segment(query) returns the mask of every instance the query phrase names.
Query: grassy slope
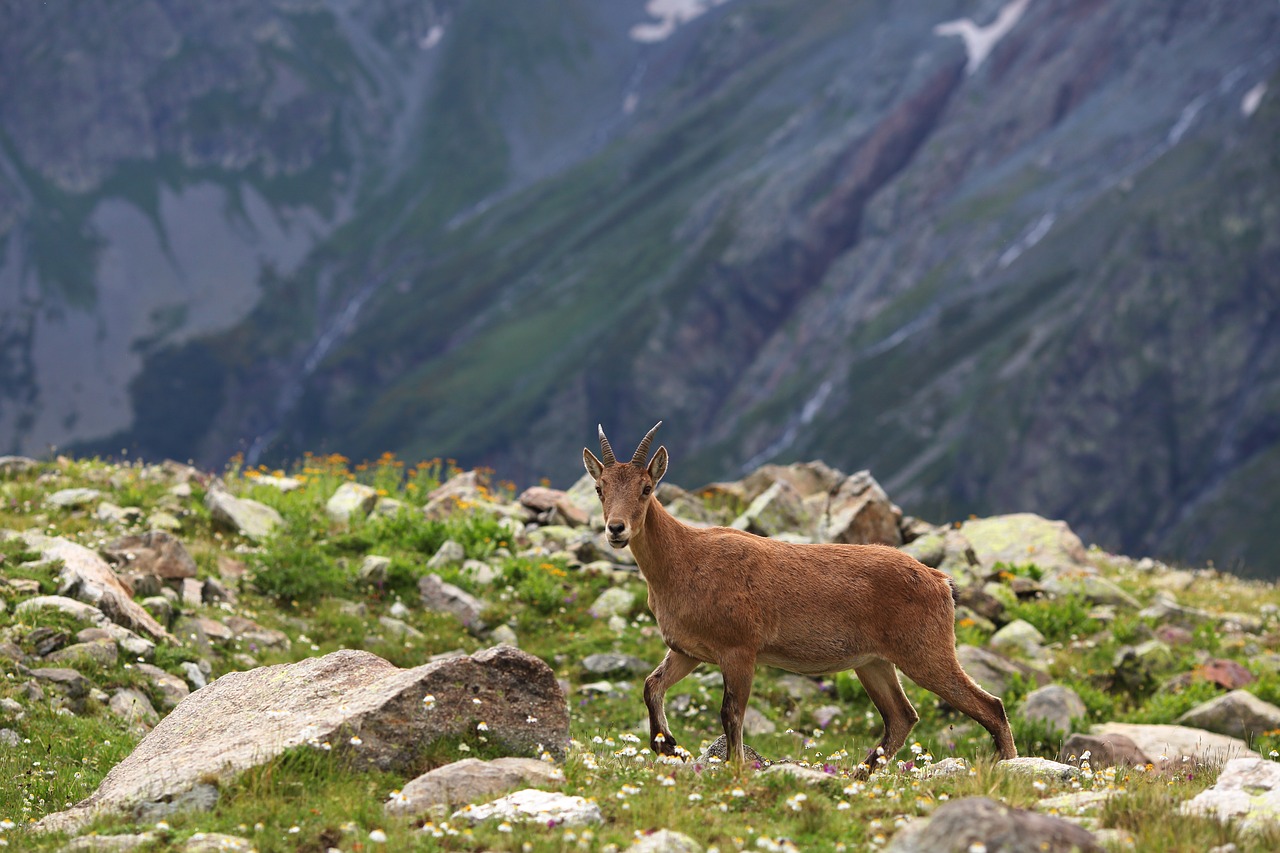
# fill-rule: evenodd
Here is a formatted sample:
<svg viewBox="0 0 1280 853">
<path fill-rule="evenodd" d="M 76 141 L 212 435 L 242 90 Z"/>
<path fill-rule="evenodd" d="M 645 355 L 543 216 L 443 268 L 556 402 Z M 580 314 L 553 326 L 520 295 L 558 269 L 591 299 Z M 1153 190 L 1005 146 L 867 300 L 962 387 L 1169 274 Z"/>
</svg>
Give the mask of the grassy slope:
<svg viewBox="0 0 1280 853">
<path fill-rule="evenodd" d="M 442 475 L 439 465 L 419 467 L 408 476 L 392 457 L 351 469 L 342 459 L 307 459 L 304 489 L 285 495 L 257 482 L 259 472 L 227 472 L 232 490 L 277 506 L 288 520 L 283 534 L 262 548 L 211 528 L 199 490 L 179 503 L 183 537 L 205 577 L 214 575 L 219 556 L 236 556 L 251 568 L 234 610 L 285 632 L 294 641 L 287 652 L 224 647 L 205 652 L 217 675 L 245 665 L 231 656 L 252 651 L 258 663 L 278 663 L 345 648 L 366 648 L 402 666 L 418 665 L 433 653 L 486 646 L 448 617 L 418 611 L 414 590 L 424 562 L 447 536 L 463 543 L 469 557 L 490 560 L 503 574 L 492 587 L 478 587 L 454 569 L 443 574 L 491 603 L 490 623 L 512 625 L 524 649 L 544 658 L 569 685 L 572 746 L 563 791 L 595 798 L 607 819 L 590 833 L 538 826 L 464 828 L 458 821 L 433 822 L 425 833 L 414 823 L 384 818 L 380 803 L 407 780 L 392 775 L 349 772 L 327 753 L 302 749 L 221 786 L 221 800 L 213 812 L 169 817 L 155 849 L 167 849 L 195 832 L 224 831 L 251 838 L 259 850 L 369 849 L 368 832 L 379 828 L 389 836 L 388 849 L 595 849 L 628 844 L 635 833 L 667 826 L 725 850 L 790 842 L 802 849 L 863 849 L 891 836 L 907 818 L 926 815 L 943 800 L 982 794 L 1024 806 L 1071 788 L 1054 782 L 1041 791 L 992 767 L 990 739 L 970 722 L 941 709 L 930 694 L 907 684 L 922 719 L 912 738 L 934 759 L 957 755 L 974 761 L 973 774 L 923 782 L 908 772 L 888 772 L 860 785 L 847 777 L 861 753 L 878 738 L 879 721 L 857 681 L 846 676 L 824 679 L 816 696 L 793 699 L 776 671 L 761 667 L 751 703 L 779 725 L 779 733 L 749 739 L 764 755 L 830 765 L 834 779 L 823 788 L 727 768 L 678 768 L 655 763 L 635 736 L 645 737 L 638 676 L 606 696 L 580 692 L 579 686 L 599 679 L 579 667 L 590 652 L 622 651 L 656 663 L 664 648 L 643 603 L 642 582 L 576 568 L 562 554 L 503 555 L 521 550 L 510 531 L 474 512 L 430 523 L 414 512 L 340 528 L 327 521 L 322 505 L 338 483 L 356 476 L 414 505 Z M 1016 614 L 1040 626 L 1054 649 L 1051 676 L 1081 692 L 1092 720 L 1167 722 L 1217 691 L 1202 682 L 1177 691 L 1157 691 L 1156 683 L 1193 669 L 1203 653 L 1237 659 L 1260 678 L 1250 689 L 1270 701 L 1280 700 L 1280 677 L 1268 651 L 1280 646 L 1273 619 L 1280 597 L 1275 587 L 1208 573 L 1178 595 L 1182 603 L 1218 611 L 1270 612 L 1261 638 L 1237 638 L 1202 629 L 1158 665 L 1152 682 L 1123 693 L 1109 690 L 1118 647 L 1144 637 L 1152 626 L 1125 612 L 1106 631 L 1077 600 L 1021 605 Z M 17 748 L 0 750 L 0 819 L 20 824 L 85 797 L 143 733 L 119 722 L 94 701 L 77 717 L 25 697 L 20 676 L 0 681 L 0 693 L 22 703 L 26 715 L 2 722 L 23 738 Z M 89 484 L 125 506 L 174 505 L 169 480 L 155 468 L 83 460 L 43 465 L 41 470 L 0 483 L 0 527 L 48 529 L 94 547 L 122 532 L 85 514 L 46 509 L 44 497 L 59 488 Z M 1116 789 L 1118 796 L 1101 814 L 1100 824 L 1133 833 L 1139 850 L 1204 849 L 1233 840 L 1244 850 L 1270 848 L 1280 837 L 1248 839 L 1210 822 L 1177 816 L 1176 805 L 1213 781 L 1215 769 L 1201 768 L 1167 781 L 1136 772 L 1094 775 L 1082 787 Z M 705 668 L 672 690 L 670 700 L 687 694 L 688 710 L 672 713 L 673 731 L 690 748 L 718 735 L 719 688 Z M 638 594 L 627 630 L 617 633 L 585 612 L 598 593 L 618 582 Z M 1055 756 L 1059 739 L 1016 719 L 1017 706 L 1031 685 L 1018 682 L 1006 694 L 1021 754 Z M 74 631 L 65 617 L 14 617 L 13 606 L 28 594 L 4 586 L 3 636 L 21 645 L 38 625 Z M 53 589 L 51 568 L 23 564 L 29 555 L 8 543 L 0 576 L 36 578 L 46 593 Z M 388 635 L 376 620 L 399 598 L 411 606 L 407 621 L 425 636 L 404 641 Z M 354 568 L 370 552 L 393 558 L 388 582 L 377 589 L 358 583 Z M 146 685 L 127 661 L 111 668 L 84 670 L 101 689 Z M 1121 560 L 1108 574 L 1143 601 L 1152 597 L 1159 576 L 1138 575 Z M 432 764 L 487 752 L 479 739 L 437 747 Z M 156 662 L 171 671 L 201 652 L 186 646 L 160 648 Z M 62 842 L 28 836 L 11 827 L 3 835 L 22 849 L 57 849 Z M 114 817 L 95 825 L 103 833 L 156 829 Z M 813 718 L 820 705 L 835 703 L 842 714 L 823 731 Z M 960 642 L 985 642 L 978 628 L 962 624 Z M 1264 752 L 1280 745 L 1280 734 L 1267 734 L 1253 744 Z M 342 599 L 365 605 L 366 613 L 355 615 Z M 219 619 L 225 609 L 195 608 Z"/>
</svg>

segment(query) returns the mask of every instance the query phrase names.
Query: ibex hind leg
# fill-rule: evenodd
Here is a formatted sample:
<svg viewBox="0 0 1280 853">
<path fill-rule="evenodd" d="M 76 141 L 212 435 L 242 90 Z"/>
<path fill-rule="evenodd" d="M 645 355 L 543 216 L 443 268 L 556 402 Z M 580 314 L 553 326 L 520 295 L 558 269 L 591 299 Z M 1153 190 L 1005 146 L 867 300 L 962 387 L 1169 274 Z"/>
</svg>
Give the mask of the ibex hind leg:
<svg viewBox="0 0 1280 853">
<path fill-rule="evenodd" d="M 1002 701 L 984 690 L 964 671 L 954 653 L 936 661 L 918 660 L 900 663 L 901 670 L 917 684 L 933 692 L 950 705 L 978 722 L 992 735 L 1000 760 L 1018 757 L 1016 747 Z"/>
<path fill-rule="evenodd" d="M 689 674 L 700 663 L 694 659 L 670 649 L 661 664 L 646 679 L 644 689 L 644 700 L 649 714 L 650 732 L 650 746 L 657 754 L 676 755 L 676 742 L 668 726 L 665 711 L 665 695 L 669 688 Z"/>
<path fill-rule="evenodd" d="M 855 672 L 883 719 L 884 732 L 880 743 L 869 751 L 862 764 L 872 772 L 883 763 L 889 763 L 902 747 L 919 717 L 903 690 L 893 663 L 880 659 L 856 668 Z"/>
</svg>

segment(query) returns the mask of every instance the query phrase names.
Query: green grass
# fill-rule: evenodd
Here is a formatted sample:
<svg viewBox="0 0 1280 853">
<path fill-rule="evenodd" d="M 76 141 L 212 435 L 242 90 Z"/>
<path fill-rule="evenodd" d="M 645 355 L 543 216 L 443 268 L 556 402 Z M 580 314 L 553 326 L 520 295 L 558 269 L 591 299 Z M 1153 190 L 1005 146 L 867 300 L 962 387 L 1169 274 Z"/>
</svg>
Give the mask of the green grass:
<svg viewBox="0 0 1280 853">
<path fill-rule="evenodd" d="M 926 816 L 947 800 L 986 795 L 1023 808 L 1073 787 L 1053 781 L 1040 790 L 995 768 L 989 734 L 908 680 L 903 685 L 921 720 L 890 770 L 863 782 L 850 778 L 860 758 L 879 740 L 881 721 L 861 684 L 849 673 L 819 680 L 814 695 L 793 697 L 781 671 L 759 667 L 751 701 L 778 729 L 747 740 L 770 759 L 789 758 L 829 770 L 830 782 L 811 788 L 787 777 L 722 766 L 666 765 L 647 751 L 642 674 L 610 678 L 614 690 L 603 694 L 580 689 L 601 678 L 582 669 L 582 659 L 603 650 L 630 654 L 656 665 L 666 649 L 644 602 L 643 582 L 585 570 L 563 553 L 528 551 L 514 526 L 471 508 L 431 521 L 418 511 L 430 490 L 459 471 L 439 460 L 407 471 L 393 456 L 364 463 L 311 455 L 279 472 L 231 466 L 222 476 L 233 491 L 275 506 L 286 520 L 277 537 L 260 545 L 212 527 L 199 483 L 182 505 L 184 539 L 204 578 L 217 572 L 221 558 L 237 558 L 248 568 L 231 609 L 289 637 L 288 647 L 159 645 L 153 663 L 172 674 L 205 655 L 215 676 L 249 665 L 287 663 L 345 648 L 364 648 L 404 668 L 446 651 L 477 652 L 491 641 L 463 630 L 453 616 L 422 611 L 416 589 L 428 559 L 448 538 L 460 543 L 467 557 L 488 561 L 497 575 L 487 586 L 454 565 L 440 569 L 441 576 L 483 599 L 487 624 L 511 626 L 524 649 L 546 661 L 567 685 L 572 744 L 558 790 L 596 800 L 605 822 L 587 829 L 518 824 L 506 828 L 445 816 L 410 820 L 385 816 L 382 803 L 409 780 L 401 775 L 353 769 L 333 752 L 301 747 L 234 778 L 216 779 L 220 799 L 212 811 L 169 816 L 159 828 L 122 816 L 101 817 L 92 827 L 103 834 L 152 830 L 155 850 L 175 849 L 196 833 L 222 832 L 247 838 L 260 851 L 389 849 L 624 850 L 638 833 L 670 827 L 720 849 L 868 850 L 891 838 L 906 820 Z M 1280 650 L 1280 596 L 1273 585 L 1207 574 L 1178 598 L 1208 611 L 1253 613 L 1264 621 L 1262 633 L 1245 642 L 1208 628 L 1194 630 L 1189 643 L 1149 659 L 1141 680 L 1121 681 L 1114 662 L 1120 649 L 1146 641 L 1155 626 L 1130 611 L 1100 623 L 1081 598 L 1020 602 L 1007 614 L 1036 624 L 1053 651 L 1047 675 L 1081 694 L 1088 712 L 1078 725 L 1113 720 L 1166 723 L 1222 690 L 1202 680 L 1166 687 L 1209 655 L 1237 659 L 1258 677 L 1250 689 L 1268 701 L 1280 700 L 1280 672 L 1263 653 Z M 0 680 L 0 697 L 17 700 L 24 713 L 0 721 L 18 735 L 18 747 L 0 750 L 0 819 L 17 825 L 0 834 L 20 849 L 57 850 L 64 838 L 22 834 L 17 827 L 87 796 L 144 733 L 110 715 L 102 699 L 121 687 L 141 688 L 160 709 L 160 694 L 123 655 L 116 665 L 81 667 L 102 693 L 77 705 L 59 700 L 47 685 L 44 700 L 32 700 L 21 676 Z M 92 485 L 112 502 L 151 510 L 172 499 L 169 479 L 156 467 L 81 459 L 52 463 L 0 483 L 0 528 L 37 529 L 97 547 L 126 531 L 102 527 L 90 508 L 71 512 L 47 508 L 43 496 L 59 488 Z M 1116 796 L 1097 813 L 1101 825 L 1134 834 L 1137 850 L 1203 849 L 1231 841 L 1242 850 L 1270 849 L 1235 829 L 1177 813 L 1179 804 L 1213 782 L 1215 770 L 1202 768 L 1169 780 L 1138 772 L 1092 775 L 1080 787 L 1114 789 Z M 695 752 L 720 734 L 718 672 L 704 665 L 670 691 L 667 711 L 677 741 Z M 405 503 L 402 512 L 341 524 L 329 520 L 323 507 L 334 489 L 354 479 Z M 30 631 L 43 626 L 73 637 L 84 625 L 54 611 L 15 616 L 14 606 L 30 593 L 1 585 L 0 637 L 31 653 Z M 1020 753 L 1056 758 L 1063 735 L 1017 715 L 1035 681 L 1017 678 L 1004 695 Z M 0 543 L 0 576 L 35 579 L 45 594 L 56 588 L 56 569 L 16 539 Z M 599 593 L 620 583 L 638 596 L 621 632 L 587 612 Z M 492 754 L 488 742 L 472 737 L 426 746 L 425 766 Z M 1103 563 L 1106 576 L 1143 601 L 1153 594 L 1148 578 L 1123 562 Z M 957 756 L 971 762 L 972 774 L 927 780 L 907 768 Z M 356 569 L 369 553 L 392 559 L 388 579 L 375 587 L 359 580 Z M 303 487 L 285 494 L 263 480 L 267 474 L 296 475 Z M 396 607 L 413 632 L 404 637 L 378 621 Z M 178 605 L 184 616 L 227 617 L 224 607 Z M 1280 732 L 1265 732 L 1251 741 L 1265 755 L 1280 746 Z M 1002 580 L 1038 574 L 1034 567 L 1006 567 Z M 962 626 L 961 639 L 981 646 L 986 635 Z M 824 728 L 815 713 L 826 704 L 839 710 Z M 507 483 L 490 496 L 509 501 L 514 487 Z"/>
</svg>

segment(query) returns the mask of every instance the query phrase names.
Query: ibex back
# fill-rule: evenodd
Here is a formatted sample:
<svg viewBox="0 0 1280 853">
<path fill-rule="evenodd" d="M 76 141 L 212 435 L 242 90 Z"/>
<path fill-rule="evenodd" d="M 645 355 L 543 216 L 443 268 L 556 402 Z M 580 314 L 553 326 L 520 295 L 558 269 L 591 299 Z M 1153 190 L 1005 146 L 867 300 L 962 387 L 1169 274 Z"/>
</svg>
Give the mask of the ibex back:
<svg viewBox="0 0 1280 853">
<path fill-rule="evenodd" d="M 668 452 L 661 446 L 646 465 L 649 446 L 660 422 L 643 439 L 629 463 L 618 463 L 601 427 L 599 433 L 603 460 L 584 448 L 584 465 L 596 482 L 610 544 L 617 549 L 629 545 L 648 586 L 648 602 L 670 651 L 645 682 L 644 698 L 649 714 L 651 747 L 658 753 L 675 754 L 677 745 L 665 719 L 665 692 L 702 662 L 719 665 L 725 681 L 721 717 L 731 760 L 744 761 L 742 723 L 758 662 L 809 676 L 853 669 L 884 720 L 884 736 L 863 761 L 870 769 L 897 754 L 918 718 L 899 681 L 897 669 L 990 731 L 1001 759 L 1016 757 L 1016 748 L 1001 700 L 983 690 L 964 672 L 955 654 L 954 587 L 949 577 L 894 548 L 880 545 L 789 544 L 729 528 L 696 528 L 683 524 L 663 508 L 652 493 L 667 470 Z"/>
</svg>

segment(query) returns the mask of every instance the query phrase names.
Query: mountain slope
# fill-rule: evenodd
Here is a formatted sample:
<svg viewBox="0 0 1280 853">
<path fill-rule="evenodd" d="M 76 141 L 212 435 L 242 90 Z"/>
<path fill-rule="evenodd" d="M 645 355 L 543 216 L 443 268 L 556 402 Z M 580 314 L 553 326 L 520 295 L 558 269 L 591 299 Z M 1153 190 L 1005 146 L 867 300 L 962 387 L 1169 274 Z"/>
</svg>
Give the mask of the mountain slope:
<svg viewBox="0 0 1280 853">
<path fill-rule="evenodd" d="M 911 512 L 937 519 L 1026 508 L 1069 519 L 1086 538 L 1116 549 L 1222 562 L 1274 575 L 1280 550 L 1250 519 L 1280 499 L 1273 485 L 1280 425 L 1274 331 L 1279 286 L 1276 153 L 1280 10 L 1254 3 L 1078 2 L 947 3 L 732 0 L 667 31 L 640 3 L 504 4 L 481 1 L 425 7 L 286 3 L 206 27 L 261 34 L 245 66 L 316 69 L 288 89 L 283 74 L 262 72 L 325 132 L 272 117 L 250 85 L 193 140 L 242 140 L 246 154 L 173 165 L 165 147 L 106 169 L 96 189 L 58 190 L 88 225 L 74 233 L 104 246 L 87 266 L 83 324 L 103 315 L 117 235 L 100 223 L 142 209 L 172 243 L 232 198 L 242 211 L 230 232 L 251 235 L 258 259 L 232 275 L 244 295 L 221 317 L 199 300 L 154 299 L 108 327 L 115 370 L 111 418 L 47 404 L 57 361 L 7 319 L 5 335 L 28 359 L 1 423 L 16 450 L 53 433 L 106 453 L 123 447 L 214 462 L 239 449 L 256 459 L 288 459 L 302 448 L 460 458 L 518 479 L 576 477 L 578 450 L 601 420 L 622 438 L 663 417 L 682 483 L 728 477 L 767 460 L 821 457 L 847 469 L 870 467 Z M 14 141 L 31 130 L 5 122 L 5 173 L 62 175 Z M 36 245 L 44 204 L 30 203 L 12 228 L 7 261 Z M 264 163 L 299 163 L 287 188 Z M 42 30 L 29 25 L 10 37 L 25 46 Z M 151 190 L 114 190 L 126 173 Z M 196 38 L 182 23 L 177 61 Z M 174 213 L 197 196 L 199 215 Z M 33 264 L 40 283 L 60 279 Z M 218 257 L 244 256 L 228 241 Z"/>
</svg>

